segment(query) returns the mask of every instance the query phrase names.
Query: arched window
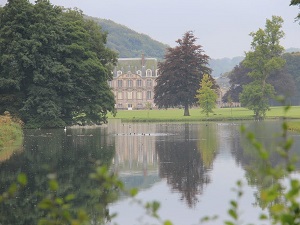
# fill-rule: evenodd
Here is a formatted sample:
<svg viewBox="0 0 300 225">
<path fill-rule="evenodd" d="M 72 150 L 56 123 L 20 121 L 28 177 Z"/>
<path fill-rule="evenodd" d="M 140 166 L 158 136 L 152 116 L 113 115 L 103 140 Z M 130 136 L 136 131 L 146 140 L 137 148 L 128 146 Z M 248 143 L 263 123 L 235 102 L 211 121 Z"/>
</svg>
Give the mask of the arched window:
<svg viewBox="0 0 300 225">
<path fill-rule="evenodd" d="M 127 99 L 131 100 L 133 97 L 133 92 L 127 92 Z"/>
<path fill-rule="evenodd" d="M 142 100 L 142 93 L 143 92 L 139 91 L 137 93 L 137 98 L 138 100 Z"/>
<path fill-rule="evenodd" d="M 121 99 L 119 100 L 123 99 L 123 93 L 122 92 L 118 92 L 118 96 L 117 94 L 118 99 Z"/>
<path fill-rule="evenodd" d="M 148 100 L 152 99 L 152 95 L 151 91 L 147 91 L 146 96 L 147 100 Z"/>
<path fill-rule="evenodd" d="M 147 83 L 147 87 L 151 87 L 152 85 L 152 80 L 151 79 L 147 79 L 146 85 Z"/>
<path fill-rule="evenodd" d="M 152 76 L 152 71 L 149 69 L 147 69 L 146 72 L 146 76 L 148 77 Z"/>
<path fill-rule="evenodd" d="M 142 79 L 141 81 L 140 79 L 136 81 L 136 86 L 138 87 L 142 87 Z"/>
<path fill-rule="evenodd" d="M 141 70 L 137 70 L 136 73 L 141 76 L 142 75 L 142 71 Z"/>
<path fill-rule="evenodd" d="M 122 75 L 122 71 L 118 70 L 120 71 L 117 71 L 117 76 L 118 76 Z"/>
<path fill-rule="evenodd" d="M 132 80 L 127 80 L 127 87 L 132 87 L 133 85 L 133 84 Z"/>
<path fill-rule="evenodd" d="M 116 80 L 118 81 L 118 85 L 117 85 L 119 88 L 123 86 L 123 84 L 122 80 Z"/>
</svg>

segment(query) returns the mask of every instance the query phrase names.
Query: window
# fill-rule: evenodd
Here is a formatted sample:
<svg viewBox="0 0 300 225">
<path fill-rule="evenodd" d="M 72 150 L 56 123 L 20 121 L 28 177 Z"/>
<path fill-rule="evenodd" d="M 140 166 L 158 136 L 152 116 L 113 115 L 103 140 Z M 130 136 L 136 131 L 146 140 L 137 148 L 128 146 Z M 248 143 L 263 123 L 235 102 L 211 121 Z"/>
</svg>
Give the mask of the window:
<svg viewBox="0 0 300 225">
<path fill-rule="evenodd" d="M 109 87 L 113 87 L 113 81 L 108 81 L 108 83 Z"/>
<path fill-rule="evenodd" d="M 132 92 L 127 92 L 127 99 L 132 99 Z"/>
<path fill-rule="evenodd" d="M 117 107 L 118 108 L 122 108 L 122 104 L 118 104 Z"/>
<path fill-rule="evenodd" d="M 123 84 L 122 80 L 118 80 L 118 87 L 122 87 L 122 82 Z"/>
<path fill-rule="evenodd" d="M 132 87 L 133 85 L 131 84 L 133 84 L 132 80 L 128 80 L 127 83 L 127 87 Z"/>
<path fill-rule="evenodd" d="M 147 100 L 152 99 L 152 95 L 151 91 L 147 91 Z"/>
<path fill-rule="evenodd" d="M 142 103 L 138 103 L 137 106 L 137 108 L 143 108 L 143 104 Z"/>
<path fill-rule="evenodd" d="M 142 80 L 137 80 L 137 87 L 142 87 Z"/>
<path fill-rule="evenodd" d="M 147 77 L 151 77 L 152 75 L 152 71 L 149 69 L 146 70 L 146 75 Z"/>
<path fill-rule="evenodd" d="M 147 79 L 147 87 L 151 87 L 152 85 L 152 80 L 151 79 Z"/>
<path fill-rule="evenodd" d="M 118 76 L 122 75 L 122 71 L 118 70 L 120 71 L 117 71 L 117 76 Z"/>
<path fill-rule="evenodd" d="M 142 98 L 142 92 L 137 92 L 137 99 L 141 100 Z"/>
<path fill-rule="evenodd" d="M 156 76 L 159 76 L 159 70 L 157 68 L 156 72 Z"/>
<path fill-rule="evenodd" d="M 118 96 L 117 94 L 118 99 L 123 99 L 123 97 L 122 92 L 118 92 Z"/>
<path fill-rule="evenodd" d="M 141 70 L 138 70 L 136 73 L 141 76 L 142 74 Z"/>
<path fill-rule="evenodd" d="M 132 75 L 131 71 L 128 71 L 126 75 L 126 77 L 132 77 Z"/>
</svg>

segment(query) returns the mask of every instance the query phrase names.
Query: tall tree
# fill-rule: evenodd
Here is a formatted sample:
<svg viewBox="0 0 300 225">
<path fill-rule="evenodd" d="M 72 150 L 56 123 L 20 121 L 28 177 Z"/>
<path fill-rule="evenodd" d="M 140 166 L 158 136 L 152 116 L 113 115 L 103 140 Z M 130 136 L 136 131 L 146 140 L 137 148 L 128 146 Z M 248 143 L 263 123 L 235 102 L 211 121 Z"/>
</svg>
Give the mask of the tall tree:
<svg viewBox="0 0 300 225">
<path fill-rule="evenodd" d="M 111 74 L 112 64 L 116 63 L 116 54 L 105 47 L 106 35 L 96 23 L 84 19 L 82 12 L 74 10 L 68 10 L 52 5 L 48 0 L 37 0 L 34 5 L 25 0 L 10 0 L 0 11 L 0 100 L 1 111 L 7 110 L 13 113 L 17 113 L 28 126 L 43 127 L 55 127 L 78 123 L 100 123 L 106 120 L 105 114 L 109 111 L 114 111 L 114 97 L 106 81 L 112 79 Z"/>
<path fill-rule="evenodd" d="M 209 117 L 209 113 L 213 113 L 213 109 L 216 107 L 216 103 L 218 96 L 216 92 L 212 88 L 213 84 L 208 74 L 204 74 L 204 75 L 200 83 L 200 88 L 197 92 L 196 98 L 197 98 L 200 105 L 200 108 L 202 108 L 202 113 L 205 113 L 207 117 L 208 115 Z"/>
<path fill-rule="evenodd" d="M 197 90 L 199 89 L 199 84 L 204 74 L 210 74 L 211 70 L 208 66 L 209 57 L 204 52 L 201 45 L 196 45 L 195 43 L 197 39 L 190 30 L 183 35 L 182 39 L 177 39 L 178 46 L 172 48 L 168 48 L 166 53 L 164 62 L 159 63 L 158 68 L 159 66 L 160 75 L 156 80 L 157 84 L 154 90 L 154 103 L 160 108 L 164 108 L 180 106 L 184 106 L 184 116 L 189 116 L 189 107 L 196 103 L 195 95 Z"/>
<path fill-rule="evenodd" d="M 243 91 L 240 97 L 241 103 L 248 108 L 253 110 L 255 115 L 255 119 L 259 120 L 264 118 L 266 112 L 269 108 L 268 102 L 269 98 L 273 96 L 272 90 L 274 90 L 273 86 L 267 83 L 267 79 L 271 74 L 273 72 L 280 69 L 284 66 L 285 62 L 286 61 L 282 59 L 281 55 L 284 49 L 280 44 L 280 39 L 284 37 L 284 32 L 281 30 L 283 21 L 281 17 L 276 16 L 272 16 L 272 20 L 267 19 L 266 22 L 265 29 L 260 29 L 256 32 L 249 33 L 253 39 L 251 44 L 252 48 L 252 51 L 247 52 L 244 60 L 243 65 L 252 70 L 247 74 L 255 80 L 247 85 L 243 86 Z M 256 90 L 258 93 L 253 94 Z"/>
</svg>

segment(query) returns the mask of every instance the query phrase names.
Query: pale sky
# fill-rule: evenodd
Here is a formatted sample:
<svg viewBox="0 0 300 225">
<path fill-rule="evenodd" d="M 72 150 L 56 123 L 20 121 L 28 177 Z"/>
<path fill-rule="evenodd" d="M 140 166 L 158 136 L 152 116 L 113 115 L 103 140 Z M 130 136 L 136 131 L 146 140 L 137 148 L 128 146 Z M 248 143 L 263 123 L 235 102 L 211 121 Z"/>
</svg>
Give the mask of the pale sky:
<svg viewBox="0 0 300 225">
<path fill-rule="evenodd" d="M 295 18 L 300 9 L 295 6 L 289 6 L 290 0 L 183 0 L 79 0 L 49 0 L 53 4 L 68 7 L 76 7 L 80 9 L 87 15 L 100 18 L 109 19 L 126 26 L 140 33 L 144 33 L 156 40 L 174 47 L 176 45 L 175 41 L 183 35 L 187 31 L 194 31 L 195 36 L 198 38 L 197 44 L 202 45 L 206 54 L 213 58 L 244 56 L 244 52 L 250 50 L 250 44 L 252 39 L 249 35 L 249 33 L 265 26 L 266 18 L 271 19 L 272 15 L 281 16 L 284 20 L 283 30 L 287 34 L 281 43 L 285 48 L 295 47 L 300 48 L 300 27 L 299 22 L 295 22 Z M 4 0 L 0 0 L 3 6 Z"/>
</svg>

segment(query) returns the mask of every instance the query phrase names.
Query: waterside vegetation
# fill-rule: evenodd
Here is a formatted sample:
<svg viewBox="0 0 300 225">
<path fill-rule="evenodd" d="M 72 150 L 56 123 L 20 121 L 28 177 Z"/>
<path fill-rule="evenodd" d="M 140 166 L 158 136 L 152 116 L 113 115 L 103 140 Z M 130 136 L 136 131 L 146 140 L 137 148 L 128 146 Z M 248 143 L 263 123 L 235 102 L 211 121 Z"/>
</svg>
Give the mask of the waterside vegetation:
<svg viewBox="0 0 300 225">
<path fill-rule="evenodd" d="M 10 114 L 7 111 L 4 115 L 0 115 L 0 162 L 5 160 L 11 156 L 15 151 L 16 150 L 20 149 L 21 144 L 22 146 L 23 137 L 22 126 L 22 122 L 16 119 L 12 118 Z"/>
</svg>

